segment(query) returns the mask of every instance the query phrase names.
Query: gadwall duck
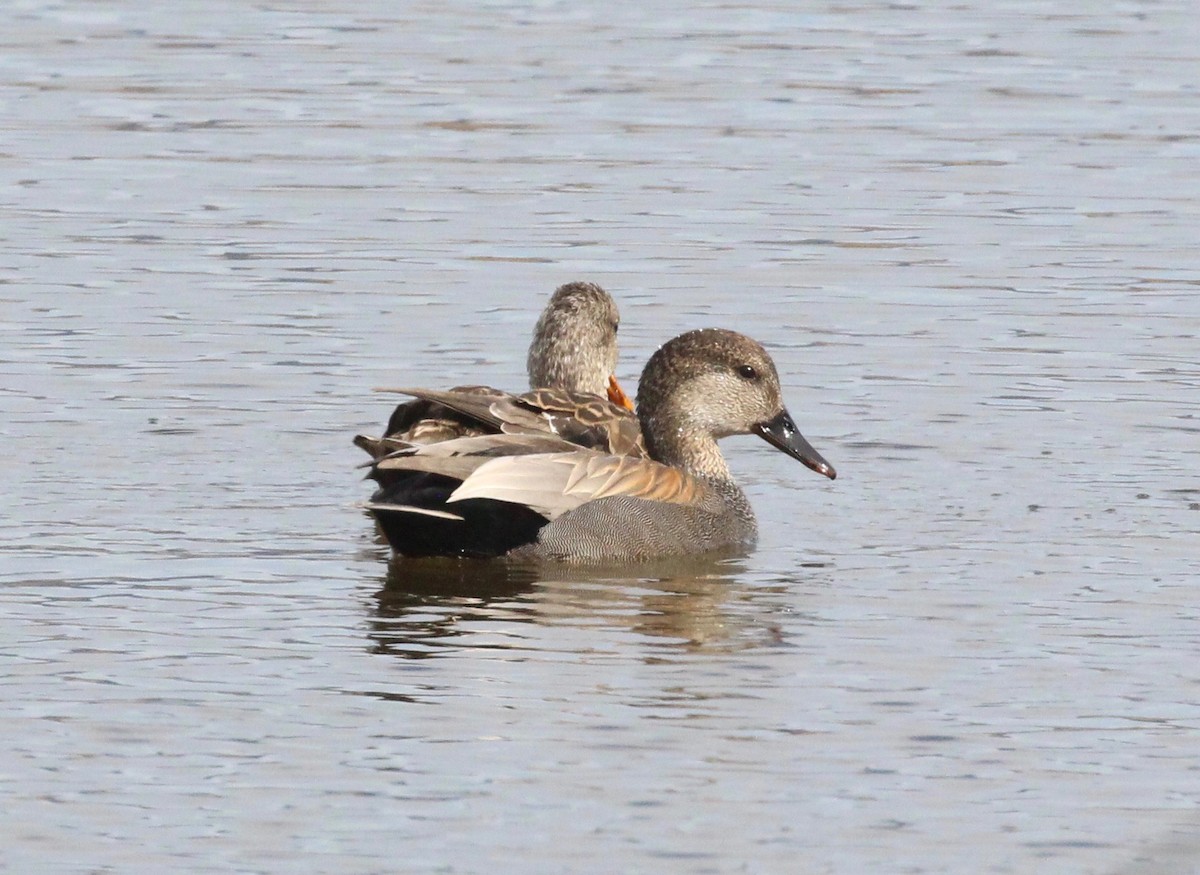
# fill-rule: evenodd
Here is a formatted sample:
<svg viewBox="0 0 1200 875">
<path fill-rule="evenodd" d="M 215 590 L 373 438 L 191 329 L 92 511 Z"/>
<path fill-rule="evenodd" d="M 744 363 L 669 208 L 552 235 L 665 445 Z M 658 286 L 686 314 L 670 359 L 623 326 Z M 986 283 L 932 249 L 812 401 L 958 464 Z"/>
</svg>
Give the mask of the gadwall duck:
<svg viewBox="0 0 1200 875">
<path fill-rule="evenodd" d="M 376 459 L 403 445 L 430 443 L 503 431 L 552 430 L 558 423 L 577 416 L 582 439 L 599 434 L 607 421 L 622 423 L 613 425 L 615 443 L 607 448 L 619 453 L 637 431 L 631 403 L 615 379 L 619 315 L 615 302 L 605 290 L 592 282 L 573 282 L 560 286 L 552 295 L 536 325 L 527 358 L 527 371 L 533 392 L 518 396 L 484 386 L 463 386 L 440 393 L 384 389 L 418 396 L 418 400 L 399 404 L 391 415 L 382 439 L 358 434 L 353 442 Z"/>
<path fill-rule="evenodd" d="M 716 440 L 733 434 L 754 434 L 832 480 L 836 472 L 798 431 L 783 403 L 776 367 L 763 346 L 731 330 L 705 329 L 682 334 L 656 350 L 643 371 L 638 393 L 638 416 L 651 459 L 587 449 L 551 433 L 497 434 L 403 448 L 376 462 L 371 475 L 382 487 L 368 506 L 396 552 L 407 555 L 501 556 L 572 561 L 624 561 L 750 547 L 758 535 L 750 502 L 734 481 Z"/>
</svg>

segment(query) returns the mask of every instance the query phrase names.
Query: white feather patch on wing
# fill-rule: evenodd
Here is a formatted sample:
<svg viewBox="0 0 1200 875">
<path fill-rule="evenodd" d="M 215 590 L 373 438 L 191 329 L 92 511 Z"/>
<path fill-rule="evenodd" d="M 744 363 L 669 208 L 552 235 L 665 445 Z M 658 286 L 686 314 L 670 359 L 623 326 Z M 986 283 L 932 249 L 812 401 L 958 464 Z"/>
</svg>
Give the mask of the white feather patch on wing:
<svg viewBox="0 0 1200 875">
<path fill-rule="evenodd" d="M 373 502 L 369 502 L 363 505 L 366 509 L 392 512 L 407 513 L 418 515 L 458 521 L 463 521 L 464 517 L 453 513 L 408 505 Z"/>
</svg>

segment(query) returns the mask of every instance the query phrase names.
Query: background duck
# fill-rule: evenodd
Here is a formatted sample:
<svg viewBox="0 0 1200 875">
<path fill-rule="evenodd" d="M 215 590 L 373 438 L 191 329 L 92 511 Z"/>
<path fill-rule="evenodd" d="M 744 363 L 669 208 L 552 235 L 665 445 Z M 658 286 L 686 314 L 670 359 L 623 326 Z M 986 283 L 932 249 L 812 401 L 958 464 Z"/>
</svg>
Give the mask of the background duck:
<svg viewBox="0 0 1200 875">
<path fill-rule="evenodd" d="M 353 442 L 376 459 L 405 444 L 425 444 L 501 431 L 506 423 L 513 429 L 549 430 L 553 426 L 547 417 L 560 420 L 575 414 L 590 428 L 609 419 L 619 421 L 633 406 L 615 379 L 619 314 L 615 301 L 599 284 L 572 281 L 557 288 L 537 321 L 527 359 L 527 371 L 533 392 L 518 396 L 485 386 L 462 386 L 439 394 L 393 390 L 418 395 L 418 400 L 402 403 L 393 411 L 382 438 L 358 434 Z M 622 427 L 627 435 L 631 426 Z M 627 416 L 634 428 L 637 423 Z"/>
</svg>

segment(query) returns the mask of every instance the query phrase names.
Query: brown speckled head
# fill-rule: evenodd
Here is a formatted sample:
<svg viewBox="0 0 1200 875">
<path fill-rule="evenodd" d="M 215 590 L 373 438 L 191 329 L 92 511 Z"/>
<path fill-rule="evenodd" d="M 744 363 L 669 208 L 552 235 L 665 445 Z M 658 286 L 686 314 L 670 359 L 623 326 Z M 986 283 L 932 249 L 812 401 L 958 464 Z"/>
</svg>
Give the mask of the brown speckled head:
<svg viewBox="0 0 1200 875">
<path fill-rule="evenodd" d="M 756 340 L 724 329 L 700 329 L 677 336 L 657 350 L 644 368 L 638 390 L 638 409 L 649 453 L 657 460 L 717 480 L 731 477 L 716 447 L 716 439 L 735 434 L 757 434 L 817 472 L 833 478 L 836 472 L 798 432 L 783 403 L 777 370 L 767 351 Z"/>
<path fill-rule="evenodd" d="M 527 361 L 531 388 L 556 388 L 602 395 L 608 391 L 610 377 L 616 368 L 619 315 L 615 302 L 599 285 L 586 282 L 572 282 L 559 287 L 552 296 L 536 325 Z"/>
</svg>

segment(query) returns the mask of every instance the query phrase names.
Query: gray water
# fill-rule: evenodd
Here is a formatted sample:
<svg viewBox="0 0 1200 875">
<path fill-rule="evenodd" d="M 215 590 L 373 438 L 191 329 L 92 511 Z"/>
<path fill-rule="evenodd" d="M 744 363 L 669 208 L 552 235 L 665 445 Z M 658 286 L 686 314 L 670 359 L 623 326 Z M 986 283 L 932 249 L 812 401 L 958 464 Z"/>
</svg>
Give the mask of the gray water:
<svg viewBox="0 0 1200 875">
<path fill-rule="evenodd" d="M 16 0 L 0 37 L 0 355 L 2 678 L 0 869 L 13 872 L 380 873 L 1178 873 L 1200 871 L 1200 610 L 1196 594 L 1200 517 L 1200 92 L 1200 22 L 1188 2 L 886 4 L 489 2 L 153 3 Z M 369 495 L 350 436 L 381 427 L 393 401 L 370 387 L 481 382 L 518 389 L 531 325 L 552 288 L 574 278 L 602 282 L 623 308 L 621 379 L 631 389 L 648 354 L 673 333 L 708 324 L 738 329 L 770 346 L 800 428 L 840 472 L 831 484 L 751 437 L 724 446 L 760 517 L 760 548 L 735 560 L 595 571 L 389 561 L 358 504 Z"/>
</svg>

